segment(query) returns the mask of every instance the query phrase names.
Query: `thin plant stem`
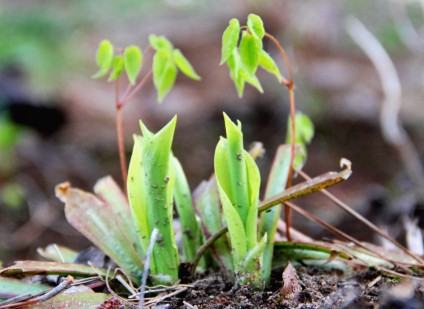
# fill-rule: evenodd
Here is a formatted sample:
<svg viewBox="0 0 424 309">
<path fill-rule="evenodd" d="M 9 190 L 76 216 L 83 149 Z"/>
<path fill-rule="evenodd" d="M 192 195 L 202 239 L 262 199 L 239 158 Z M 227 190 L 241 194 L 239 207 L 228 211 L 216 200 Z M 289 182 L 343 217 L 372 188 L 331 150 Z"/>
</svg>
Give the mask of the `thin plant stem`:
<svg viewBox="0 0 424 309">
<path fill-rule="evenodd" d="M 117 135 L 118 147 L 120 162 L 121 175 L 123 184 L 123 188 L 126 193 L 126 185 L 127 175 L 126 166 L 127 166 L 126 162 L 124 142 L 123 134 L 122 111 L 121 112 L 122 106 L 120 103 L 119 97 L 120 87 L 120 78 L 118 78 L 115 83 L 115 96 L 116 118 L 116 125 Z"/>
<path fill-rule="evenodd" d="M 120 85 L 120 79 L 118 78 L 115 84 L 115 94 L 116 116 L 116 122 L 118 145 L 120 161 L 121 174 L 123 183 L 123 188 L 126 193 L 127 169 L 127 165 L 125 153 L 124 137 L 123 132 L 122 109 L 134 96 L 135 94 L 139 92 L 146 82 L 152 75 L 152 68 L 147 73 L 134 88 L 129 84 L 126 89 L 121 99 L 119 99 Z M 150 45 L 144 54 L 147 54 L 151 49 Z"/>
<path fill-rule="evenodd" d="M 285 63 L 287 69 L 288 75 L 288 79 L 281 77 L 280 83 L 284 85 L 289 91 L 290 112 L 291 126 L 291 152 L 288 177 L 286 187 L 287 189 L 291 186 L 294 169 L 293 165 L 295 156 L 295 144 L 296 128 L 295 117 L 296 109 L 295 105 L 294 84 L 293 74 L 291 68 L 287 55 L 284 49 L 275 37 L 265 32 L 265 37 L 269 39 L 276 46 L 280 53 Z M 284 209 L 286 225 L 286 236 L 288 241 L 291 242 L 290 226 L 291 228 L 291 209 L 285 204 Z"/>
<path fill-rule="evenodd" d="M 138 93 L 147 81 L 152 75 L 152 69 L 150 69 L 146 75 L 143 78 L 137 85 L 127 96 L 122 99 L 121 103 L 122 107 L 126 105 L 134 96 L 134 95 Z"/>
</svg>

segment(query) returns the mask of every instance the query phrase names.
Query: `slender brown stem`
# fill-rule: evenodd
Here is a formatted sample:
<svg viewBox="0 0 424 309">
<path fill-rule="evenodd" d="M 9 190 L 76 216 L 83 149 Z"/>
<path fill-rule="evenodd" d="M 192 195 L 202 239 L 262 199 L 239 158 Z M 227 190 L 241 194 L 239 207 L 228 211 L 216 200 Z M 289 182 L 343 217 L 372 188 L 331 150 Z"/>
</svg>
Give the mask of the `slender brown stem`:
<svg viewBox="0 0 424 309">
<path fill-rule="evenodd" d="M 275 37 L 265 32 L 265 37 L 272 41 L 279 51 L 285 63 L 287 69 L 288 75 L 288 80 L 284 77 L 281 78 L 280 83 L 284 85 L 288 89 L 289 93 L 290 110 L 291 128 L 291 145 L 290 168 L 286 185 L 286 189 L 291 186 L 294 169 L 293 165 L 295 156 L 295 148 L 296 140 L 295 142 L 296 132 L 295 114 L 296 112 L 295 104 L 294 87 L 294 82 L 293 75 L 289 61 L 286 53 L 284 49 Z M 288 241 L 291 241 L 290 229 L 291 225 L 291 209 L 286 204 L 284 208 L 286 227 L 286 236 Z"/>
<path fill-rule="evenodd" d="M 152 75 L 152 69 L 150 69 L 146 75 L 143 78 L 137 85 L 127 96 L 122 98 L 121 103 L 121 105 L 122 107 L 126 105 L 134 96 L 137 92 L 139 92 L 146 82 Z"/>
<path fill-rule="evenodd" d="M 121 173 L 123 185 L 123 189 L 126 193 L 126 183 L 127 179 L 126 162 L 124 142 L 123 132 L 122 113 L 122 106 L 119 99 L 120 85 L 120 79 L 118 78 L 115 83 L 115 96 L 116 118 L 116 124 L 117 134 L 118 146 L 120 162 Z"/>
<path fill-rule="evenodd" d="M 124 142 L 123 134 L 122 113 L 122 109 L 121 107 L 117 107 L 116 114 L 116 123 L 118 142 L 119 154 L 120 160 L 121 172 L 123 184 L 123 188 L 126 193 L 127 170 L 127 167 Z"/>
<path fill-rule="evenodd" d="M 123 129 L 122 112 L 122 108 L 133 98 L 136 93 L 140 91 L 143 86 L 152 74 L 152 68 L 148 72 L 134 88 L 129 84 L 126 89 L 121 99 L 119 99 L 120 85 L 120 80 L 119 77 L 115 84 L 115 94 L 116 116 L 116 123 L 118 143 L 120 162 L 121 172 L 123 184 L 124 191 L 126 192 L 127 171 L 127 165 L 126 161 L 124 140 Z M 150 45 L 145 54 L 147 54 L 151 49 Z"/>
</svg>

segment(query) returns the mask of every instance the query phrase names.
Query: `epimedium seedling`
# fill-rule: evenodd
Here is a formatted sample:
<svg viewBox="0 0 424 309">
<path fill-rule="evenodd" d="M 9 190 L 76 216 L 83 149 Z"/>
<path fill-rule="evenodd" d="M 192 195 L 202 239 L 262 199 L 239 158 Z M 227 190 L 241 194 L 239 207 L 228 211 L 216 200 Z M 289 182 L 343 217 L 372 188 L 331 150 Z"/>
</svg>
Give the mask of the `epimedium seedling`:
<svg viewBox="0 0 424 309">
<path fill-rule="evenodd" d="M 128 173 L 127 190 L 136 228 L 143 252 L 147 250 L 151 233 L 156 226 L 159 230 L 159 238 L 152 255 L 151 274 L 156 283 L 172 283 L 177 281 L 179 259 L 172 224 L 172 212 L 174 200 L 180 217 L 183 231 L 183 254 L 186 261 L 193 261 L 202 239 L 191 199 L 186 197 L 191 195 L 182 167 L 171 152 L 171 144 L 176 122 L 175 118 L 155 135 L 141 123 L 142 136 L 134 136 L 134 147 Z M 204 220 L 205 208 L 201 211 L 202 203 L 211 204 L 214 212 L 222 207 L 223 220 L 218 220 L 215 228 L 222 227 L 225 222 L 229 227 L 228 245 L 222 244 L 222 252 L 217 253 L 221 260 L 226 255 L 224 266 L 227 272 L 236 274 L 235 278 L 241 282 L 259 287 L 269 280 L 276 223 L 280 215 L 278 206 L 262 216 L 257 229 L 260 177 L 259 170 L 254 160 L 243 147 L 243 136 L 240 122 L 236 125 L 224 114 L 227 137 L 220 140 L 215 151 L 215 179 L 209 190 L 217 190 L 219 198 L 201 193 L 195 196 L 197 215 Z M 261 18 L 254 14 L 249 14 L 246 26 L 240 26 L 238 19 L 232 19 L 223 34 L 221 64 L 227 63 L 239 96 L 243 95 L 245 82 L 264 92 L 256 73 L 259 67 L 270 73 L 290 90 L 291 118 L 286 142 L 292 146 L 279 153 L 277 159 L 288 157 L 283 164 L 276 165 L 282 176 L 277 179 L 270 177 L 266 198 L 289 185 L 294 163 L 299 169 L 306 156 L 305 145 L 313 136 L 313 127 L 309 119 L 303 114 L 294 115 L 293 80 L 290 67 L 283 49 L 277 42 L 277 46 L 286 62 L 290 79 L 284 78 L 274 60 L 263 48 L 262 40 L 267 37 L 276 42 L 272 36 L 266 33 Z M 171 42 L 162 36 L 150 35 L 150 48 L 154 50 L 152 68 L 136 86 L 136 81 L 141 71 L 143 60 L 142 51 L 133 44 L 114 56 L 114 47 L 107 39 L 100 43 L 96 57 L 99 70 L 93 77 L 103 77 L 110 72 L 108 81 L 118 81 L 121 74 L 125 71 L 130 85 L 123 97 L 117 104 L 117 114 L 134 92 L 140 89 L 146 79 L 153 73 L 153 81 L 160 103 L 174 85 L 178 69 L 193 80 L 200 80 L 199 76 L 180 50 L 174 48 Z M 122 148 L 122 128 L 118 129 L 118 140 Z M 299 131 L 295 130 L 297 122 L 303 122 Z M 294 147 L 295 143 L 301 144 L 296 155 Z M 121 157 L 121 167 L 125 164 Z"/>
<path fill-rule="evenodd" d="M 241 122 L 234 123 L 224 112 L 226 137 L 221 137 L 215 151 L 214 166 L 215 174 L 194 191 L 193 199 L 182 166 L 172 152 L 172 142 L 177 120 L 176 116 L 157 133 L 153 133 L 140 121 L 141 135 L 134 135 L 134 145 L 127 177 L 125 173 L 128 202 L 124 202 L 114 183 L 102 181 L 96 187 L 101 189 L 95 196 L 64 186 L 58 186 L 58 196 L 65 201 L 68 220 L 94 243 L 112 257 L 116 262 L 135 282 L 139 282 L 153 234 L 157 236 L 151 253 L 150 268 L 151 279 L 154 284 L 173 284 L 179 280 L 178 271 L 181 261 L 192 264 L 192 271 L 196 270 L 201 256 L 206 252 L 214 257 L 208 267 L 218 266 L 225 275 L 241 284 L 248 284 L 262 289 L 269 281 L 273 263 L 272 259 L 277 222 L 280 216 L 280 204 L 291 198 L 312 192 L 316 188 L 337 183 L 348 176 L 331 175 L 330 179 L 324 178 L 296 189 L 284 191 L 289 186 L 294 167 L 301 168 L 306 158 L 306 145 L 313 136 L 313 126 L 308 117 L 300 113 L 296 115 L 294 110 L 293 77 L 284 51 L 275 38 L 265 32 L 262 20 L 257 15 L 249 14 L 246 26 L 241 26 L 238 20 L 232 19 L 223 35 L 221 64 L 227 63 L 239 96 L 243 95 L 245 83 L 251 84 L 262 92 L 262 87 L 255 71 L 260 67 L 271 73 L 289 90 L 291 111 L 286 141 L 289 145 L 281 145 L 278 151 L 269 177 L 264 203 L 259 198 L 261 178 L 255 161 L 258 151 L 249 152 L 244 149 Z M 148 51 L 154 50 L 152 68 L 143 75 L 142 68 L 145 56 L 137 46 L 132 45 L 116 52 L 112 44 L 106 40 L 100 43 L 96 57 L 99 70 L 93 77 L 97 78 L 109 75 L 109 81 L 114 81 L 116 86 L 117 125 L 122 167 L 126 167 L 122 157 L 122 127 L 120 111 L 152 75 L 160 103 L 174 85 L 178 70 L 194 80 L 200 80 L 199 76 L 185 57 L 169 40 L 162 36 L 150 35 Z M 282 76 L 274 60 L 263 48 L 262 41 L 266 37 L 275 43 L 286 62 L 289 78 Z M 108 237 L 116 240 L 108 245 L 103 244 L 104 240 L 106 213 L 101 208 L 102 203 L 114 211 L 116 228 L 108 231 Z M 178 252 L 173 222 L 174 204 L 179 217 L 182 234 L 182 259 Z M 94 204 L 100 213 L 89 211 L 83 216 L 77 217 L 75 209 L 82 211 L 81 205 Z M 119 81 L 125 71 L 129 84 L 123 95 L 119 99 Z M 107 187 L 115 189 L 115 194 L 106 194 Z M 91 229 L 87 227 L 84 217 L 92 224 Z M 220 238 L 227 230 L 229 236 Z M 120 244 L 126 238 L 129 244 Z M 129 213 L 132 219 L 128 222 Z"/>
<path fill-rule="evenodd" d="M 165 36 L 149 35 L 149 46 L 146 51 L 154 50 L 153 61 L 152 67 L 142 77 L 141 75 L 144 59 L 142 50 L 137 45 L 131 45 L 123 49 L 116 49 L 109 40 L 105 40 L 101 41 L 97 49 L 96 56 L 96 63 L 100 70 L 91 77 L 96 78 L 102 78 L 109 74 L 108 82 L 115 82 L 115 88 L 116 124 L 117 131 L 119 154 L 120 155 L 121 171 L 124 187 L 127 179 L 127 168 L 124 145 L 122 115 L 121 110 L 142 88 L 148 79 L 153 75 L 153 80 L 155 88 L 157 92 L 159 104 L 165 97 L 175 84 L 178 70 L 193 80 L 200 80 L 201 78 L 187 59 L 179 49 L 175 49 L 173 45 Z M 126 89 L 122 95 L 120 94 L 121 76 L 125 72 L 129 83 Z"/>
</svg>

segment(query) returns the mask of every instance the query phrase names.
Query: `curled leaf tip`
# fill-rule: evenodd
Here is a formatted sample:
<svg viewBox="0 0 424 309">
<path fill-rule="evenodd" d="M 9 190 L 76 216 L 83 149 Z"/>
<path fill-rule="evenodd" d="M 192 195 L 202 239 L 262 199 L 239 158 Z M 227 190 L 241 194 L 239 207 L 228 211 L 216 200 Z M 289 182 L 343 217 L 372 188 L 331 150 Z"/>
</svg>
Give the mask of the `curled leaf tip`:
<svg viewBox="0 0 424 309">
<path fill-rule="evenodd" d="M 65 183 L 58 184 L 55 188 L 55 193 L 57 198 L 63 202 L 65 202 L 67 193 L 69 189 L 71 186 L 70 182 L 63 182 Z"/>
<path fill-rule="evenodd" d="M 350 170 L 352 165 L 351 161 L 345 158 L 341 158 L 340 162 L 340 166 L 341 168 L 345 167 Z"/>
</svg>

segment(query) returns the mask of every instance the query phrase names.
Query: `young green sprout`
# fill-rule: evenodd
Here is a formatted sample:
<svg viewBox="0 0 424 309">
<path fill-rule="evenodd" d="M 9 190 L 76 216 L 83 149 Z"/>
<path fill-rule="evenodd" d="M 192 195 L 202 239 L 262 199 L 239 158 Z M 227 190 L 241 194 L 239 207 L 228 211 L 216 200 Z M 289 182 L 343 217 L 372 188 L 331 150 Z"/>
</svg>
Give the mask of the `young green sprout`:
<svg viewBox="0 0 424 309">
<path fill-rule="evenodd" d="M 121 50 L 116 50 L 113 45 L 109 40 L 104 40 L 100 42 L 96 54 L 96 61 L 99 68 L 98 72 L 92 78 L 100 78 L 105 76 L 109 73 L 108 82 L 115 82 L 115 92 L 116 122 L 121 169 L 124 186 L 127 178 L 127 168 L 124 145 L 122 115 L 121 110 L 141 89 L 152 75 L 155 88 L 157 92 L 159 104 L 174 86 L 177 76 L 178 70 L 190 78 L 196 80 L 201 79 L 189 62 L 179 49 L 175 49 L 171 42 L 163 36 L 150 35 L 149 39 L 150 45 L 146 51 L 153 49 L 154 51 L 152 68 L 142 76 L 141 74 L 144 61 L 142 51 L 138 46 L 134 45 L 129 46 Z M 125 71 L 129 83 L 125 91 L 121 97 L 120 90 L 120 78 Z"/>
</svg>

